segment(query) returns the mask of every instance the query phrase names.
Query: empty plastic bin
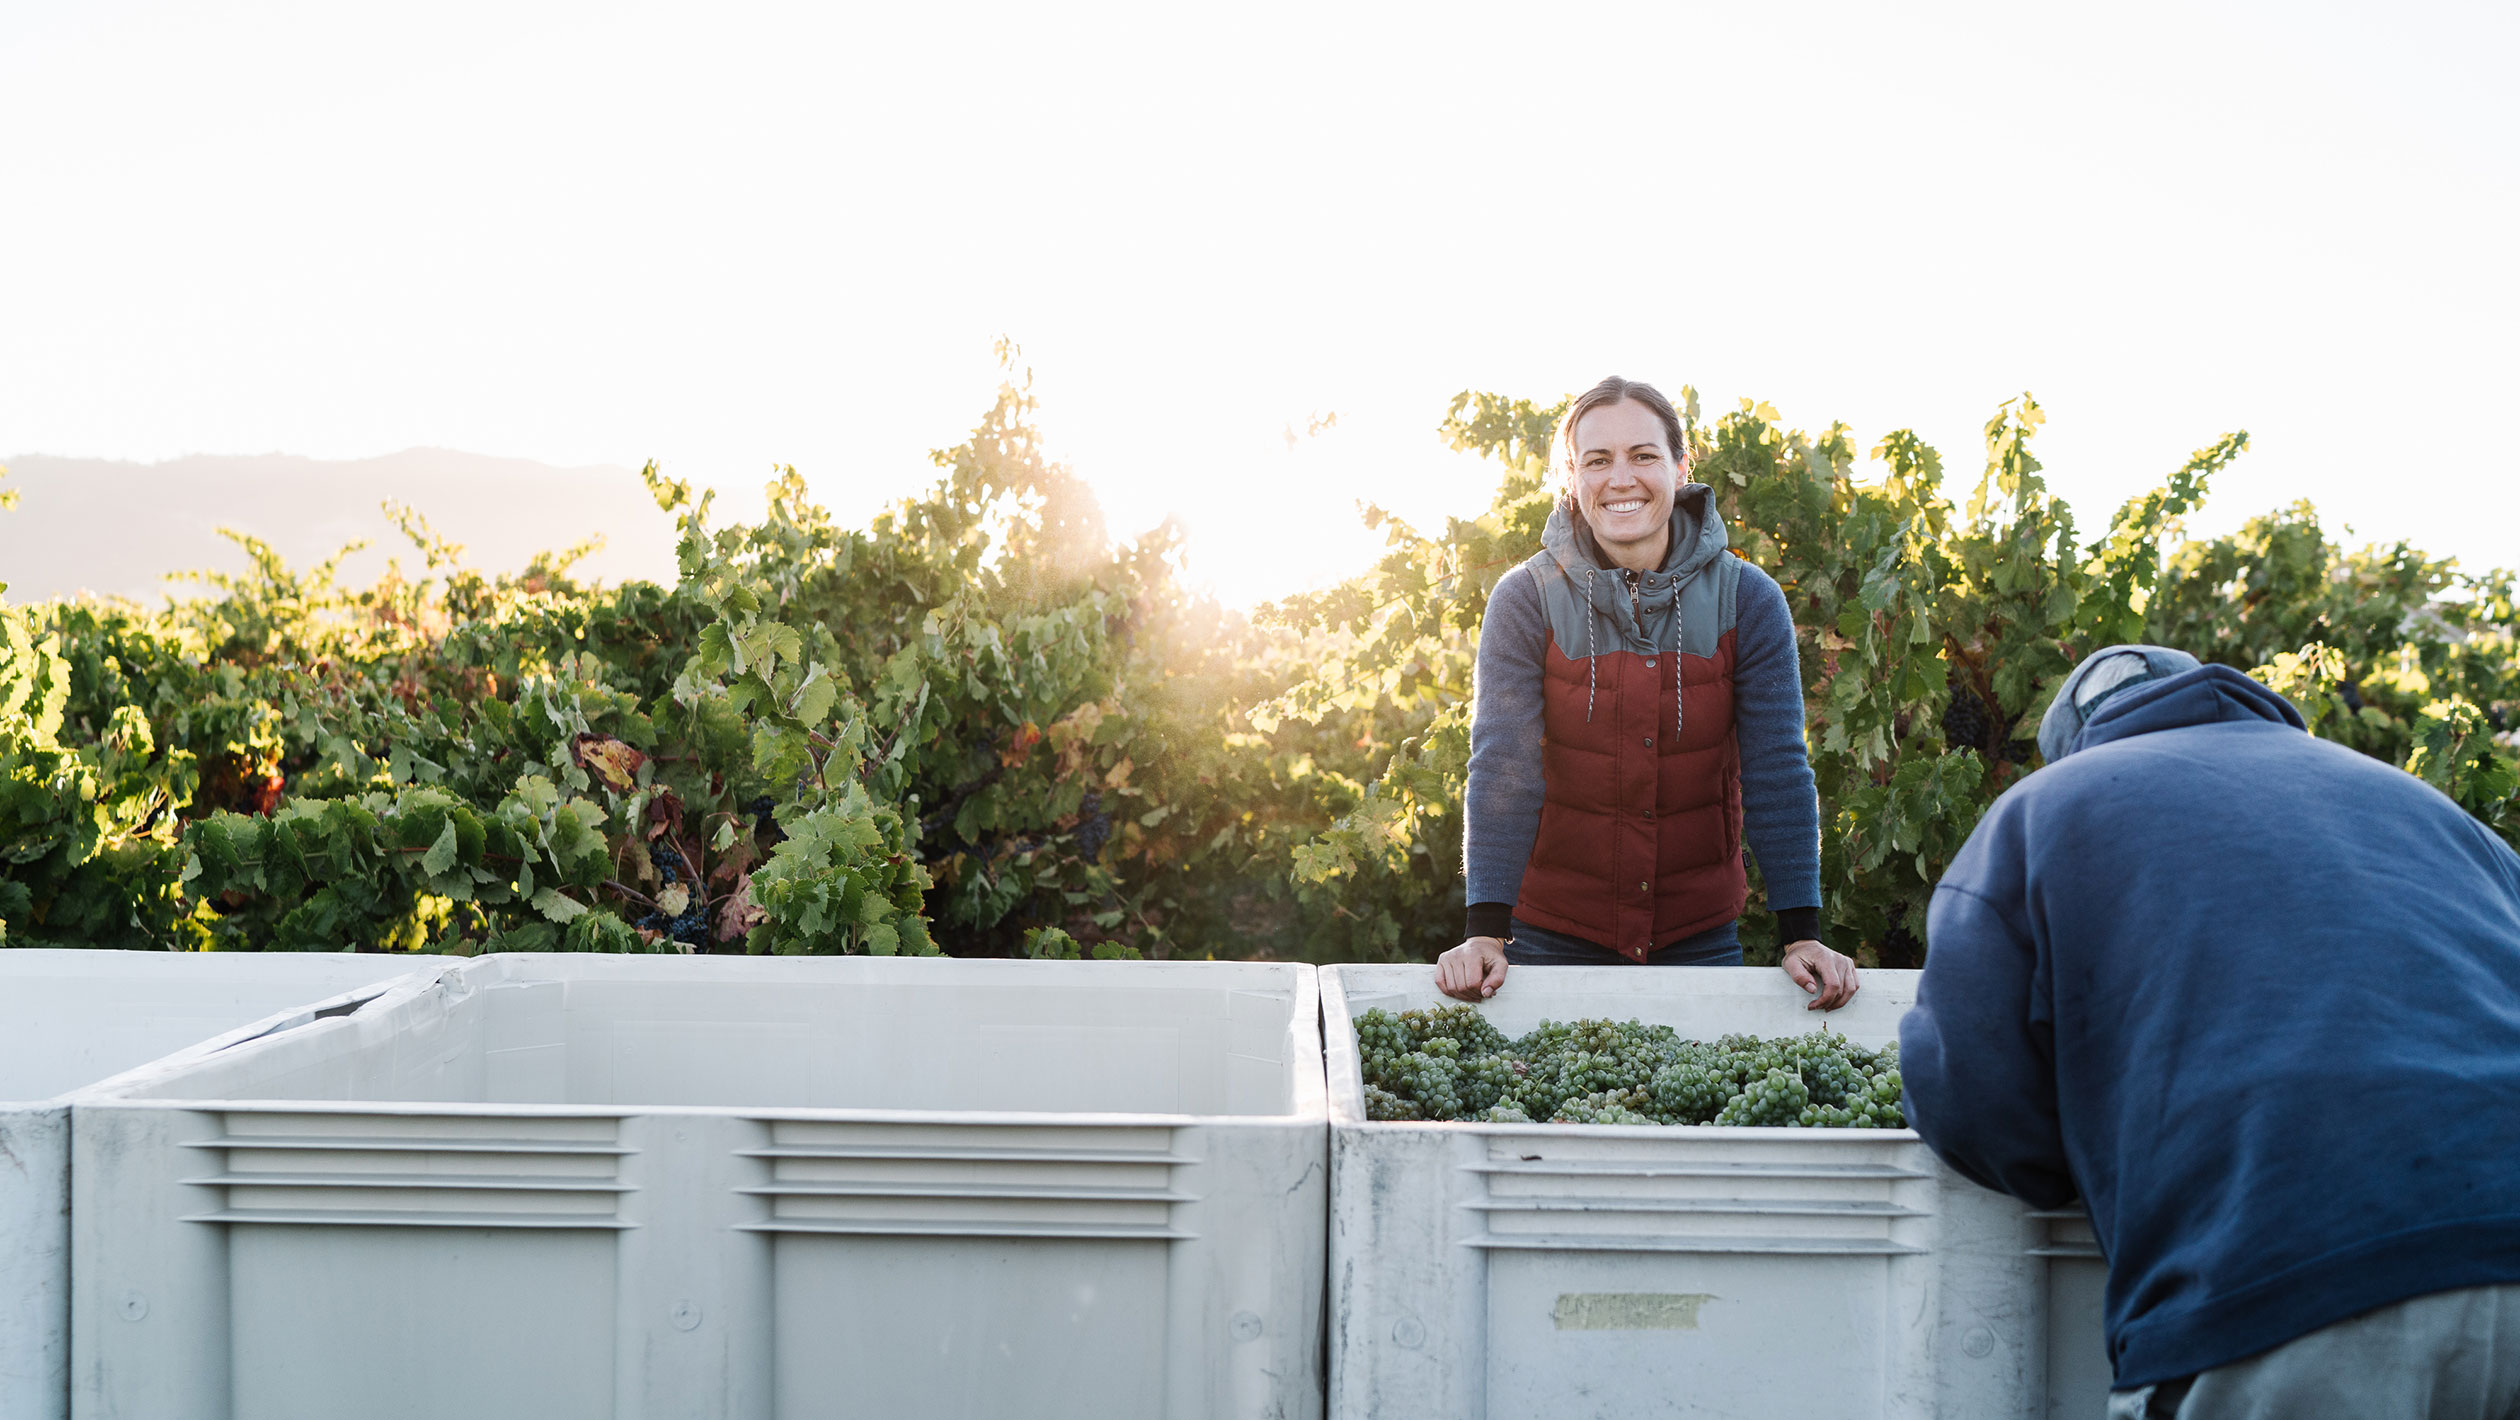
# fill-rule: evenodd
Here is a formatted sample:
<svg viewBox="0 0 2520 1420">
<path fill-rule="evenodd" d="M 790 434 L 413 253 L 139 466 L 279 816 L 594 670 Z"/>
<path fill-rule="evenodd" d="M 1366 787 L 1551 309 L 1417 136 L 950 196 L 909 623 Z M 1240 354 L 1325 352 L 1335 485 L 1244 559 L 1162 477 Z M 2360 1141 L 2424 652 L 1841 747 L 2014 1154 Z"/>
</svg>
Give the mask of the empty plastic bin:
<svg viewBox="0 0 2520 1420">
<path fill-rule="evenodd" d="M 251 1420 L 438 1420 L 869 1416 L 1298 1417 L 1318 1415 L 1328 1161 L 1315 973 L 1297 964 L 487 957 L 425 987 L 132 1082 L 74 1114 L 75 1415 Z"/>
<path fill-rule="evenodd" d="M 1522 1416 L 2045 1417 L 2045 1229 L 2017 1202 L 1946 1171 L 1912 1131 L 1366 1121 L 1352 1016 L 1374 1006 L 1394 1011 L 1444 1005 L 1428 967 L 1337 966 L 1322 970 L 1333 1131 L 1331 1414 L 1385 1420 L 1499 1420 Z M 1867 971 L 1855 1002 L 1827 1016 L 1804 1009 L 1808 998 L 1774 968 L 1518 968 L 1482 1011 L 1510 1037 L 1550 1019 L 1643 1020 L 1700 1040 L 1737 1032 L 1772 1038 L 1829 1028 L 1868 1046 L 1889 1042 L 1913 996 L 1916 972 Z"/>
<path fill-rule="evenodd" d="M 445 959 L 377 955 L 197 953 L 21 949 L 0 951 L 0 1416 L 52 1420 L 65 1413 L 68 1375 L 68 1106 L 61 1097 L 118 1073 L 282 1012 L 415 970 L 449 966 Z"/>
</svg>

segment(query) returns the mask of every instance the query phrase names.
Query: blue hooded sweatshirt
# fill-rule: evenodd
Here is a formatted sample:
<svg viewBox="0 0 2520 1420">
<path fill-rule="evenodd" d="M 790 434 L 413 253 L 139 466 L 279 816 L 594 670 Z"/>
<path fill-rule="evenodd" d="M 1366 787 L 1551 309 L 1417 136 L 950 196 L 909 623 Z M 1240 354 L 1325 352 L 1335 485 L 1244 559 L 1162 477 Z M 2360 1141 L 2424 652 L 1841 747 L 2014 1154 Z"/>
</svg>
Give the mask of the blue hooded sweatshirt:
<svg viewBox="0 0 2520 1420">
<path fill-rule="evenodd" d="M 2520 1281 L 2520 856 L 2440 793 L 2403 771 L 2303 733 L 2301 716 L 2282 696 L 2223 666 L 2206 666 L 2114 694 L 2071 739 L 2072 751 L 2000 797 L 1964 846 L 1931 900 L 1928 962 L 1900 1036 L 1907 1113 L 1928 1144 L 1963 1175 L 2046 1208 L 2083 1199 L 2110 1268 L 2104 1321 L 2118 1387 L 2166 1382 L 2247 1357 L 2374 1307 L 2445 1289 Z"/>
</svg>

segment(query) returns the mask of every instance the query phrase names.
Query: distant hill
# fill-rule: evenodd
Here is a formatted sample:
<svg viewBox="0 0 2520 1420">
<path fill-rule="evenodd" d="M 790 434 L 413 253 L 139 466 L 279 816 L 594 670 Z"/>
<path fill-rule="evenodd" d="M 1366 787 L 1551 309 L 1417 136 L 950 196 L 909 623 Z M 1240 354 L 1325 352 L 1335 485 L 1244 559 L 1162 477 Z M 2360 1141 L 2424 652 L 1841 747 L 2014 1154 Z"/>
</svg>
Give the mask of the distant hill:
<svg viewBox="0 0 2520 1420">
<path fill-rule="evenodd" d="M 417 508 L 446 539 L 466 546 L 465 564 L 488 573 L 521 568 L 537 551 L 560 548 L 601 532 L 606 548 L 580 565 L 580 575 L 615 582 L 637 578 L 672 581 L 674 523 L 656 509 L 633 469 L 609 466 L 569 468 L 429 447 L 369 459 L 323 461 L 284 455 L 194 456 L 153 464 L 29 455 L 0 459 L 10 473 L 0 486 L 20 493 L 18 510 L 0 513 L 0 578 L 12 603 L 83 591 L 154 602 L 169 589 L 165 576 L 190 569 L 244 570 L 245 558 L 217 529 L 225 525 L 265 540 L 295 567 L 313 566 L 356 539 L 370 547 L 345 565 L 344 582 L 363 586 L 381 572 L 389 555 L 416 576 L 423 559 L 380 510 L 388 499 Z"/>
</svg>

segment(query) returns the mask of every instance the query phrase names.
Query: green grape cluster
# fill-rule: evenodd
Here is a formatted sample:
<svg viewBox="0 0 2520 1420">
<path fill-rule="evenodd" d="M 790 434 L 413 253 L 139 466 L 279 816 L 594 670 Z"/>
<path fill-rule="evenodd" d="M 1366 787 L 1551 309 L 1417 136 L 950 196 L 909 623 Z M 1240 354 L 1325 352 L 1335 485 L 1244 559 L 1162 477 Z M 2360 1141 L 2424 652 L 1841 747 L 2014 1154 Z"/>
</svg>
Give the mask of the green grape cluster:
<svg viewBox="0 0 2520 1420">
<path fill-rule="evenodd" d="M 1461 1117 L 1464 1103 L 1461 1090 L 1463 1071 L 1458 1057 L 1459 1041 L 1437 1037 L 1409 1054 L 1395 1058 L 1384 1071 L 1382 1083 L 1391 1093 L 1415 1100 L 1428 1118 L 1449 1119 Z"/>
<path fill-rule="evenodd" d="M 1368 1084 L 1365 1091 L 1369 1118 L 1380 1120 L 1418 1120 L 1427 1117 L 1415 1100 L 1386 1090 L 1377 1085 Z"/>
<path fill-rule="evenodd" d="M 1369 1010 L 1355 1018 L 1369 1118 L 1377 1120 L 1466 1120 L 1480 1122 L 1862 1128 L 1904 1128 L 1896 1045 L 1864 1048 L 1827 1029 L 1777 1040 L 1732 1033 L 1710 1042 L 1683 1039 L 1669 1027 L 1603 1020 L 1546 1021 L 1519 1039 L 1508 1039 L 1470 1005 L 1420 1011 Z"/>
<path fill-rule="evenodd" d="M 1798 1063 L 1798 1072 L 1807 1090 L 1810 1102 L 1823 1107 L 1843 1107 L 1851 1095 L 1867 1087 L 1868 1083 L 1860 1072 L 1842 1056 L 1830 1052 L 1807 1056 Z"/>
<path fill-rule="evenodd" d="M 1739 1089 L 1728 1066 L 1713 1048 L 1692 1043 L 1680 1058 L 1657 1072 L 1648 1086 L 1658 1115 L 1677 1125 L 1710 1123 Z"/>
<path fill-rule="evenodd" d="M 1805 1113 L 1810 1103 L 1810 1092 L 1799 1073 L 1779 1068 L 1773 1068 L 1728 1101 L 1712 1122 L 1721 1125 L 1764 1127 L 1786 1127 L 1805 1122 Z"/>
<path fill-rule="evenodd" d="M 1563 1123 L 1641 1125 L 1655 1125 L 1664 1122 L 1642 1110 L 1641 1106 L 1650 1106 L 1651 1099 L 1634 1091 L 1602 1091 L 1563 1103 L 1550 1122 Z"/>
<path fill-rule="evenodd" d="M 1552 1119 L 1567 1102 L 1605 1093 L 1628 1094 L 1647 1090 L 1655 1076 L 1685 1044 L 1667 1027 L 1600 1021 L 1544 1022 L 1531 1034 L 1506 1046 L 1510 1058 L 1521 1064 L 1519 1085 L 1510 1092 L 1521 1107 L 1535 1119 Z"/>
</svg>

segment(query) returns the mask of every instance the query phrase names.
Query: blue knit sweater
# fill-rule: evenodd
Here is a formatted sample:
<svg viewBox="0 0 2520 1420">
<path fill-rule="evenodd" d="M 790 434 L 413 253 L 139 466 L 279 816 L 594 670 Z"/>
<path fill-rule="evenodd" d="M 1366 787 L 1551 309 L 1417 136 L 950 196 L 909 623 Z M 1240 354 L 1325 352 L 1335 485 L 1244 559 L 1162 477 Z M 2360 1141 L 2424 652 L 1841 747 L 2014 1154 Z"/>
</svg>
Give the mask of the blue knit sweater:
<svg viewBox="0 0 2520 1420">
<path fill-rule="evenodd" d="M 2048 1208 L 2082 1197 L 2110 1265 L 2105 1326 L 2119 1386 L 2159 1383 L 2232 1362 L 2374 1307 L 2440 1289 L 2520 1281 L 2520 856 L 2413 775 L 2303 733 L 2297 711 L 2274 692 L 2224 667 L 2210 666 L 2135 688 L 2105 703 L 2062 758 L 2000 797 L 1956 858 L 1930 905 L 1930 956 L 1900 1039 L 1908 1116 L 1936 1152 L 1969 1177 Z"/>
</svg>

